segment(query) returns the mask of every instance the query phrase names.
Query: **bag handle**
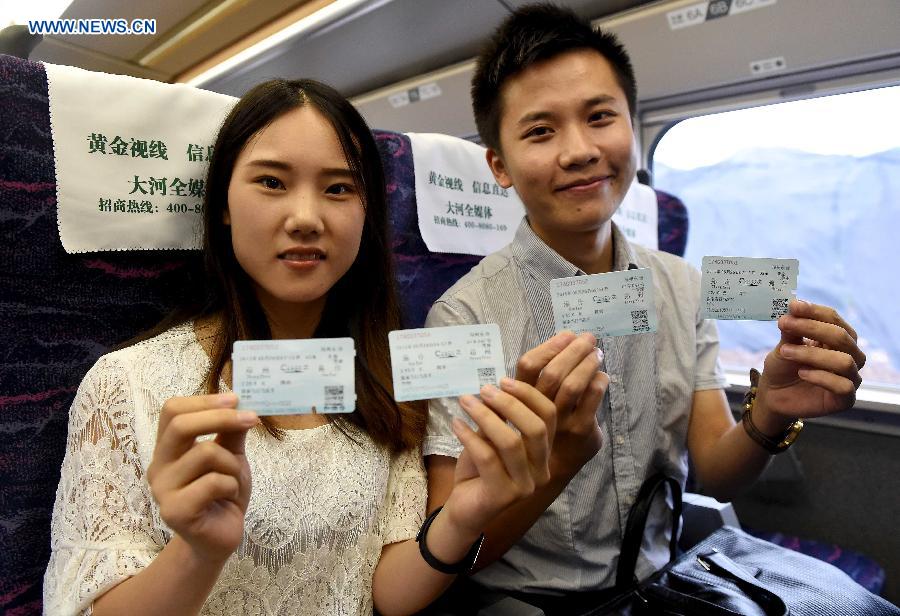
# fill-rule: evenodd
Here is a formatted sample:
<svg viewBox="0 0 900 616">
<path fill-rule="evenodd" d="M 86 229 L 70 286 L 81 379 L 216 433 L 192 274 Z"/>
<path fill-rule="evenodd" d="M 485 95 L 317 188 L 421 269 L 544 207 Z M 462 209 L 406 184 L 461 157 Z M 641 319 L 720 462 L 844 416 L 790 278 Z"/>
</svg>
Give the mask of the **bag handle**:
<svg viewBox="0 0 900 616">
<path fill-rule="evenodd" d="M 674 561 L 677 555 L 677 543 L 682 511 L 682 494 L 680 485 L 676 480 L 660 472 L 645 480 L 636 499 L 629 512 L 617 568 L 616 587 L 623 591 L 636 583 L 635 572 L 638 557 L 643 539 L 646 523 L 652 503 L 658 491 L 665 485 L 669 486 L 673 501 L 672 520 L 672 531 L 670 541 L 670 562 Z"/>
<path fill-rule="evenodd" d="M 791 616 L 790 608 L 778 595 L 762 585 L 738 564 L 714 548 L 710 548 L 696 555 L 697 563 L 711 573 L 733 583 L 768 616 Z M 693 616 L 737 616 L 736 607 L 726 607 L 710 601 L 703 597 L 681 592 L 657 580 L 639 588 L 635 594 L 643 601 L 648 613 L 662 612 L 677 614 L 689 614 Z M 677 575 L 685 575 L 682 571 Z"/>
<path fill-rule="evenodd" d="M 789 608 L 780 597 L 762 585 L 744 569 L 727 556 L 714 548 L 697 555 L 697 560 L 699 564 L 709 571 L 732 581 L 748 596 L 764 609 L 766 614 L 772 616 L 787 616 L 790 612 Z"/>
</svg>

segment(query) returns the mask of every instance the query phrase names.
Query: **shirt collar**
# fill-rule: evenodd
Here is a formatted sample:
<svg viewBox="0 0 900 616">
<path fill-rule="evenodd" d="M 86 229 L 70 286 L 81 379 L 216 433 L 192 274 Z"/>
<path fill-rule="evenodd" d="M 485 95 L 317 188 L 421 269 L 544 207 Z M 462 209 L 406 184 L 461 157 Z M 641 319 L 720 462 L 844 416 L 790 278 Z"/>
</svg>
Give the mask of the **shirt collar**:
<svg viewBox="0 0 900 616">
<path fill-rule="evenodd" d="M 536 235 L 530 226 L 527 217 L 523 217 L 512 243 L 513 254 L 523 270 L 539 281 L 544 281 L 549 288 L 549 281 L 553 279 L 581 275 L 585 275 L 584 271 L 566 260 Z M 613 245 L 613 271 L 637 268 L 637 260 L 633 248 L 614 222 L 610 222 Z"/>
<path fill-rule="evenodd" d="M 636 254 L 632 245 L 614 222 L 611 222 L 612 236 L 614 255 L 614 260 L 613 271 L 619 271 L 638 268 L 639 266 Z"/>
</svg>

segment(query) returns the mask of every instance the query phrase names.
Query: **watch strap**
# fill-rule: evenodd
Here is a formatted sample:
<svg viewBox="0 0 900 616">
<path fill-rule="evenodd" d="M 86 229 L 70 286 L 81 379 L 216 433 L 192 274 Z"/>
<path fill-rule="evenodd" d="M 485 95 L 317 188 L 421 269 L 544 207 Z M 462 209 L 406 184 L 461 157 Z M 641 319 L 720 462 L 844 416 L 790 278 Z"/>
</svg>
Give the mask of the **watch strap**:
<svg viewBox="0 0 900 616">
<path fill-rule="evenodd" d="M 800 418 L 796 420 L 781 434 L 776 437 L 770 437 L 759 430 L 752 420 L 752 412 L 757 392 L 760 375 L 759 371 L 754 368 L 750 372 L 751 387 L 745 395 L 743 405 L 742 424 L 749 437 L 771 454 L 778 454 L 789 448 L 796 439 L 804 424 Z"/>
</svg>

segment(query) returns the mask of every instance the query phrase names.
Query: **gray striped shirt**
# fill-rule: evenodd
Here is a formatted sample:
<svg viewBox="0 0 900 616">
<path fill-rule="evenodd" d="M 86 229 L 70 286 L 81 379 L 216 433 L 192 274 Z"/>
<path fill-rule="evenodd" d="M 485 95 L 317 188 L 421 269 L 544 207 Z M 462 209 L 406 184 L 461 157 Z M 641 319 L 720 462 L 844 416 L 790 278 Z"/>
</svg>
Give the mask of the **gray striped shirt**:
<svg viewBox="0 0 900 616">
<path fill-rule="evenodd" d="M 656 333 L 602 338 L 599 343 L 604 353 L 604 371 L 610 375 L 610 386 L 597 414 L 603 434 L 602 450 L 584 466 L 545 513 L 503 558 L 475 576 L 479 582 L 492 588 L 547 593 L 575 590 L 592 590 L 613 585 L 626 514 L 645 479 L 660 470 L 684 483 L 687 473 L 687 432 L 694 390 L 724 388 L 727 384 L 717 363 L 718 339 L 714 322 L 699 319 L 700 277 L 696 269 L 677 256 L 630 244 L 613 223 L 614 270 L 625 270 L 631 264 L 652 270 L 659 327 Z M 537 238 L 524 218 L 512 243 L 483 260 L 436 301 L 426 320 L 427 327 L 496 322 L 500 326 L 508 375 L 514 376 L 517 358 L 555 334 L 549 287 L 550 279 L 585 274 Z M 431 400 L 424 454 L 458 457 L 462 447 L 449 427 L 453 416 L 466 417 L 455 398 Z M 668 562 L 669 512 L 660 499 L 652 509 L 638 566 L 639 578 Z"/>
</svg>

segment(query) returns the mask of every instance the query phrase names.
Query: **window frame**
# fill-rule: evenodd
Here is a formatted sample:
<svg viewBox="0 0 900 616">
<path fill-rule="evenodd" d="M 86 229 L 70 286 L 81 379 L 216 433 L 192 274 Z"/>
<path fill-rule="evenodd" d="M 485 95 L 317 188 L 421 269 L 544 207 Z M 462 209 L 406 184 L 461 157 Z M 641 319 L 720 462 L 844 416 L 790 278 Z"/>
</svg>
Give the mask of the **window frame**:
<svg viewBox="0 0 900 616">
<path fill-rule="evenodd" d="M 692 93 L 666 99 L 641 103 L 636 130 L 641 150 L 642 166 L 653 173 L 653 157 L 660 141 L 671 128 L 684 120 L 696 117 L 787 102 L 900 85 L 900 68 L 892 68 L 851 75 L 843 75 L 839 67 L 831 71 L 838 76 L 829 77 L 827 72 L 793 79 L 784 87 L 767 87 L 763 84 L 751 84 L 743 88 L 725 88 L 705 93 Z M 892 387 L 864 384 L 857 391 L 857 401 L 853 408 L 836 416 L 817 418 L 810 421 L 818 424 L 890 435 L 900 436 L 900 386 Z M 725 375 L 729 383 L 727 394 L 731 401 L 738 400 L 749 387 L 749 374 L 727 369 Z"/>
</svg>

